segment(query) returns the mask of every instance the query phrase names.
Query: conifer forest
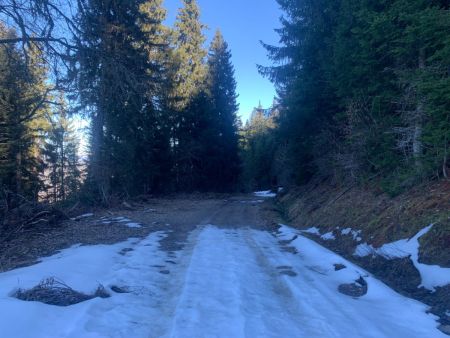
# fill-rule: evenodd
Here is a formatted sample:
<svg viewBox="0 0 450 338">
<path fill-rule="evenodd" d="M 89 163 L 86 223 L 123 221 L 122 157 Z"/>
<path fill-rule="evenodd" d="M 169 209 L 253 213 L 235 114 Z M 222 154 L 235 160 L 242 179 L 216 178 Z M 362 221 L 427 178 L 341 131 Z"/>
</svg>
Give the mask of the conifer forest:
<svg viewBox="0 0 450 338">
<path fill-rule="evenodd" d="M 58 3 L 54 0 L 3 0 L 0 5 L 1 129 L 0 179 L 3 197 L 19 195 L 32 200 L 43 199 L 58 203 L 74 196 L 102 203 L 113 197 L 180 191 L 229 191 L 305 184 L 314 176 L 361 182 L 375 179 L 382 190 L 395 194 L 423 180 L 444 179 L 449 177 L 450 115 L 450 29 L 449 4 L 445 1 L 298 1 L 278 0 L 283 13 L 277 46 L 264 45 L 274 65 L 259 65 L 259 71 L 276 85 L 278 96 L 264 115 L 258 107 L 246 123 L 239 121 L 232 53 L 220 31 L 216 33 L 209 47 L 205 46 L 205 26 L 200 19 L 200 9 L 196 1 L 184 0 L 173 27 L 165 26 L 166 11 L 161 0 L 104 1 L 96 0 Z M 77 114 L 89 123 L 87 149 L 79 150 L 80 137 L 74 130 L 72 117 Z"/>
<path fill-rule="evenodd" d="M 442 338 L 450 336 L 450 0 L 0 0 L 0 338 L 81 338 L 85 337 L 180 338 Z"/>
</svg>

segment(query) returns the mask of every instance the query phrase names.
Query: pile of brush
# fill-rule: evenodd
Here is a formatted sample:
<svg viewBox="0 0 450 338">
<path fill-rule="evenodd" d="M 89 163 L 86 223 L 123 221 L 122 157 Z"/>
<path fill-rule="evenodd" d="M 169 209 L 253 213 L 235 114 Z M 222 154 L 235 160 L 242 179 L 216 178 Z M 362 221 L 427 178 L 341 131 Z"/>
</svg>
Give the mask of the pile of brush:
<svg viewBox="0 0 450 338">
<path fill-rule="evenodd" d="M 53 226 L 62 220 L 68 219 L 67 215 L 60 210 L 48 204 L 30 201 L 20 195 L 8 193 L 4 193 L 0 201 L 0 238 L 3 240 L 8 240 L 18 234 L 30 229 L 43 228 Z"/>
<path fill-rule="evenodd" d="M 111 296 L 102 285 L 99 285 L 97 289 L 91 294 L 86 294 L 73 289 L 63 282 L 59 281 L 54 278 L 49 278 L 42 281 L 36 286 L 28 290 L 18 289 L 13 295 L 14 297 L 24 301 L 35 301 L 51 305 L 62 306 L 68 306 L 76 304 L 95 298 L 107 298 Z"/>
</svg>

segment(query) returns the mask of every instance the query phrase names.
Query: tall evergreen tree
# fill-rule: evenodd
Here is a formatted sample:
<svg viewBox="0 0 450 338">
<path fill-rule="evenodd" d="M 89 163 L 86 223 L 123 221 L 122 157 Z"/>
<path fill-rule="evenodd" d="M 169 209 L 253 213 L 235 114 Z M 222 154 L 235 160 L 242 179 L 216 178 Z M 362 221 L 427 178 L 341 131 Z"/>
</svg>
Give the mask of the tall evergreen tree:
<svg viewBox="0 0 450 338">
<path fill-rule="evenodd" d="M 377 177 L 384 190 L 395 191 L 404 188 L 427 176 L 448 176 L 449 125 L 448 120 L 448 52 L 448 31 L 450 23 L 448 4 L 442 1 L 404 0 L 381 2 L 339 0 L 301 1 L 277 0 L 286 15 L 281 19 L 280 47 L 266 46 L 275 66 L 266 68 L 260 67 L 261 72 L 269 77 L 276 83 L 281 100 L 279 144 L 287 150 L 289 165 L 296 172 L 294 182 L 301 183 L 318 173 L 324 176 L 334 175 L 340 178 L 367 179 Z"/>
<path fill-rule="evenodd" d="M 5 189 L 32 199 L 37 199 L 41 184 L 39 176 L 43 168 L 43 164 L 40 158 L 41 146 L 41 138 L 47 126 L 44 116 L 48 108 L 47 101 L 48 88 L 45 82 L 46 71 L 42 64 L 41 54 L 32 46 L 26 48 L 27 56 L 22 49 L 13 44 L 0 45 L 0 183 Z M 0 35 L 14 38 L 14 32 L 0 25 Z"/>
<path fill-rule="evenodd" d="M 171 140 L 174 159 L 174 172 L 176 189 L 191 190 L 195 188 L 196 164 L 199 158 L 199 146 L 198 141 L 194 141 L 199 131 L 193 130 L 203 123 L 203 113 L 198 110 L 206 105 L 205 84 L 207 70 L 205 60 L 207 53 L 203 46 L 206 39 L 203 33 L 205 27 L 200 21 L 200 10 L 196 0 L 183 0 L 183 6 L 179 11 L 175 25 L 173 41 L 174 48 L 173 57 L 174 70 L 172 74 L 173 83 L 170 103 L 172 120 L 171 135 Z"/>
<path fill-rule="evenodd" d="M 384 188 L 394 191 L 414 184 L 420 178 L 436 173 L 446 175 L 446 150 L 449 140 L 445 137 L 449 130 L 442 98 L 449 97 L 446 87 L 448 62 L 442 56 L 448 52 L 444 31 L 448 30 L 450 23 L 449 13 L 439 2 L 398 0 L 389 3 L 377 4 L 368 2 L 356 3 L 349 1 L 342 1 L 340 12 L 342 18 L 337 28 L 333 43 L 335 54 L 330 73 L 330 80 L 336 92 L 342 113 L 339 117 L 341 125 L 345 131 L 343 149 L 347 156 L 343 166 L 349 166 L 349 158 L 353 159 L 353 167 L 358 167 L 361 175 L 381 175 Z"/>
<path fill-rule="evenodd" d="M 281 134 L 284 139 L 279 141 L 289 147 L 291 166 L 296 168 L 295 182 L 299 183 L 308 180 L 316 170 L 313 159 L 312 146 L 316 137 L 324 123 L 335 111 L 335 99 L 334 94 L 330 88 L 325 66 L 331 59 L 332 52 L 330 42 L 336 22 L 339 1 L 321 0 L 317 1 L 307 0 L 298 1 L 278 0 L 279 5 L 286 15 L 281 19 L 282 27 L 279 31 L 281 47 L 264 45 L 275 64 L 273 67 L 260 67 L 260 71 L 271 79 L 276 84 L 283 108 L 281 112 L 280 121 Z"/>
<path fill-rule="evenodd" d="M 179 11 L 175 25 L 174 32 L 175 65 L 176 69 L 174 80 L 174 91 L 173 95 L 175 102 L 175 107 L 180 110 L 184 108 L 189 102 L 194 97 L 200 92 L 203 87 L 206 74 L 205 59 L 207 52 L 204 48 L 204 44 L 206 39 L 202 31 L 207 27 L 200 22 L 200 9 L 196 0 L 183 0 L 183 6 Z"/>
<path fill-rule="evenodd" d="M 227 43 L 224 39 L 219 29 L 216 33 L 211 45 L 208 57 L 208 68 L 207 89 L 209 93 L 211 102 L 211 108 L 213 116 L 213 124 L 209 127 L 213 131 L 211 140 L 204 145 L 206 148 L 210 144 L 214 144 L 216 150 L 210 154 L 207 161 L 208 165 L 207 171 L 211 181 L 218 190 L 232 189 L 237 182 L 240 168 L 238 153 L 238 146 L 237 113 L 238 109 L 236 89 L 236 81 L 234 77 L 234 69 L 231 59 L 232 56 Z"/>
<path fill-rule="evenodd" d="M 74 196 L 79 190 L 81 183 L 81 173 L 78 152 L 79 141 L 75 133 L 73 122 L 69 118 L 66 104 L 61 96 L 56 111 L 48 117 L 51 126 L 47 132 L 43 149 L 43 155 L 45 164 L 44 179 L 47 184 L 47 198 L 55 203 L 66 200 L 70 196 Z"/>
<path fill-rule="evenodd" d="M 158 83 L 161 79 L 161 66 L 158 60 L 164 45 L 161 41 L 161 30 L 164 13 L 160 7 L 160 1 L 150 1 L 140 0 L 126 1 L 86 0 L 81 2 L 79 23 L 82 31 L 82 45 L 75 60 L 80 64 L 77 76 L 77 85 L 83 107 L 90 111 L 92 122 L 90 180 L 104 200 L 113 192 L 133 194 L 150 188 L 148 184 L 142 184 L 143 174 L 152 175 L 144 170 L 149 168 L 148 160 L 151 159 L 152 146 L 147 138 L 159 127 L 152 124 L 156 118 Z M 146 140 L 148 147 L 142 150 L 142 140 Z M 132 170 L 138 170 L 134 175 L 129 175 Z"/>
</svg>

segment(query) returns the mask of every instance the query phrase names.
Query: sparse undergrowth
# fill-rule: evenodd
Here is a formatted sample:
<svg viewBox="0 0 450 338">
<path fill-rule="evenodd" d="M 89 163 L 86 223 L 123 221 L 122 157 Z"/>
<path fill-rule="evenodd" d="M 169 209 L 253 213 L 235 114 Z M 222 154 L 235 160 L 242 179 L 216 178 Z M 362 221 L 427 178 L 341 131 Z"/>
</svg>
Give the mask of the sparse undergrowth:
<svg viewBox="0 0 450 338">
<path fill-rule="evenodd" d="M 305 186 L 290 192 L 280 198 L 280 204 L 287 220 L 290 224 L 300 227 L 317 227 L 324 231 L 335 231 L 336 227 L 362 230 L 361 236 L 364 242 L 371 244 L 375 247 L 379 247 L 386 243 L 413 237 L 416 233 L 429 224 L 434 224 L 433 230 L 421 238 L 420 258 L 424 263 L 440 265 L 444 267 L 450 267 L 450 182 L 441 181 L 418 186 L 411 190 L 393 198 L 389 196 L 367 188 L 356 187 L 349 189 L 345 187 L 333 186 L 326 182 Z M 346 241 L 353 250 L 355 245 L 355 241 Z"/>
</svg>

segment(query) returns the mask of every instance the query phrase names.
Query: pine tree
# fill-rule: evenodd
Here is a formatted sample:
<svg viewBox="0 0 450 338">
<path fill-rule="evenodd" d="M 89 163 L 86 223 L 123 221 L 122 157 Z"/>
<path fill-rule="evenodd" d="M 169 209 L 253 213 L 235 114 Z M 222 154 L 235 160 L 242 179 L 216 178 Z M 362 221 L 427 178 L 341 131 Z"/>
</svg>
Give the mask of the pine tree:
<svg viewBox="0 0 450 338">
<path fill-rule="evenodd" d="M 76 136 L 72 121 L 69 119 L 66 104 L 61 96 L 58 103 L 57 109 L 52 115 L 48 117 L 51 127 L 46 134 L 43 153 L 46 169 L 44 176 L 47 184 L 48 197 L 55 203 L 66 200 L 69 196 L 74 196 L 79 190 L 81 182 L 81 173 L 78 152 L 79 141 Z"/>
<path fill-rule="evenodd" d="M 358 168 L 360 176 L 381 175 L 384 189 L 393 192 L 406 188 L 425 176 L 438 172 L 446 175 L 446 155 L 448 127 L 442 103 L 448 95 L 445 88 L 448 77 L 444 74 L 449 65 L 444 56 L 446 52 L 445 33 L 450 24 L 449 15 L 438 2 L 397 0 L 383 5 L 368 2 L 358 3 L 343 0 L 340 12 L 341 19 L 333 42 L 335 54 L 330 73 L 330 80 L 336 92 L 341 109 L 345 114 L 338 115 L 342 126 L 345 130 L 343 148 L 347 158 L 342 165 L 348 167 L 351 158 Z M 441 101 L 435 106 L 431 97 Z"/>
<path fill-rule="evenodd" d="M 183 0 L 183 5 L 178 14 L 174 30 L 174 47 L 175 51 L 174 55 L 176 68 L 174 80 L 174 91 L 173 95 L 176 109 L 181 110 L 188 104 L 190 100 L 198 94 L 204 86 L 204 82 L 206 74 L 205 59 L 207 53 L 203 46 L 206 40 L 203 30 L 207 27 L 200 22 L 200 10 L 196 0 Z"/>
<path fill-rule="evenodd" d="M 332 57 L 332 51 L 330 43 L 337 20 L 337 9 L 340 1 L 323 0 L 315 1 L 310 0 L 302 1 L 278 0 L 279 5 L 286 15 L 281 19 L 282 28 L 277 30 L 280 36 L 281 47 L 264 45 L 275 64 L 273 67 L 259 67 L 262 74 L 269 77 L 276 84 L 283 108 L 280 115 L 281 143 L 288 145 L 289 149 L 291 165 L 296 171 L 295 181 L 299 183 L 307 181 L 316 171 L 312 144 L 324 124 L 336 110 L 335 97 L 327 78 L 326 65 Z"/>
<path fill-rule="evenodd" d="M 295 171 L 295 183 L 304 183 L 313 175 L 334 176 L 339 179 L 371 179 L 375 177 L 385 191 L 395 193 L 411 186 L 420 179 L 431 176 L 448 176 L 449 125 L 448 120 L 448 83 L 449 51 L 448 34 L 450 19 L 448 3 L 442 1 L 404 0 L 381 2 L 340 0 L 300 1 L 278 0 L 285 13 L 279 31 L 281 47 L 266 46 L 275 66 L 266 68 L 260 67 L 261 72 L 276 83 L 281 100 L 278 139 L 279 145 L 287 150 L 288 166 Z"/>
<path fill-rule="evenodd" d="M 154 124 L 158 114 L 157 100 L 160 84 L 163 80 L 160 58 L 165 46 L 162 40 L 164 35 L 161 22 L 164 17 L 164 12 L 160 7 L 160 1 L 146 1 L 142 0 L 120 1 L 86 0 L 79 19 L 82 30 L 82 45 L 75 61 L 79 63 L 79 71 L 77 75 L 77 86 L 80 92 L 82 106 L 91 112 L 92 123 L 90 176 L 90 182 L 103 200 L 107 200 L 112 192 L 134 194 L 150 188 L 147 184 L 141 185 L 143 174 L 152 175 L 144 170 L 150 167 L 146 161 L 151 158 L 152 146 L 148 137 L 161 127 Z M 142 146 L 144 140 L 148 146 L 142 155 Z M 129 174 L 137 169 L 134 175 Z"/>
<path fill-rule="evenodd" d="M 48 126 L 44 117 L 47 111 L 48 89 L 45 82 L 46 70 L 42 63 L 42 57 L 35 46 L 27 47 L 26 54 L 24 50 L 12 44 L 0 45 L 0 182 L 5 189 L 32 199 L 37 199 L 41 184 L 39 176 L 44 166 L 40 158 L 41 146 L 41 137 Z M 0 35 L 14 37 L 14 32 L 9 30 L 5 26 L 0 26 Z"/>
<path fill-rule="evenodd" d="M 142 118 L 143 126 L 137 152 L 139 158 L 140 168 L 138 172 L 142 173 L 135 184 L 140 187 L 144 187 L 143 192 L 166 192 L 171 190 L 173 158 L 170 143 L 173 124 L 171 107 L 172 101 L 171 94 L 174 88 L 173 75 L 175 70 L 174 61 L 174 52 L 172 44 L 173 36 L 173 30 L 163 24 L 167 14 L 162 5 L 163 0 L 148 0 L 141 7 L 141 11 L 145 16 L 145 20 L 141 24 L 141 28 L 148 36 L 150 43 L 143 43 L 148 51 L 148 61 L 157 67 L 149 71 L 152 85 L 148 93 L 149 103 L 144 110 Z"/>
<path fill-rule="evenodd" d="M 217 31 L 211 45 L 208 58 L 208 69 L 207 88 L 210 97 L 213 123 L 210 127 L 212 130 L 212 139 L 203 146 L 208 147 L 208 144 L 215 144 L 216 150 L 208 160 L 208 167 L 207 172 L 210 177 L 209 182 L 218 190 L 232 189 L 236 185 L 239 174 L 240 165 L 238 154 L 238 148 L 237 113 L 238 109 L 236 89 L 236 82 L 234 76 L 234 68 L 231 61 L 231 53 L 220 31 Z"/>
<path fill-rule="evenodd" d="M 205 58 L 207 53 L 203 46 L 206 39 L 203 33 L 205 27 L 200 21 L 200 10 L 195 0 L 183 0 L 183 6 L 179 11 L 173 34 L 173 68 L 172 79 L 173 83 L 170 102 L 171 128 L 171 140 L 174 162 L 175 187 L 181 190 L 191 190 L 195 188 L 197 164 L 199 157 L 198 131 L 193 130 L 203 123 L 204 112 L 199 111 L 200 107 L 207 107 L 205 91 L 206 70 Z"/>
</svg>

